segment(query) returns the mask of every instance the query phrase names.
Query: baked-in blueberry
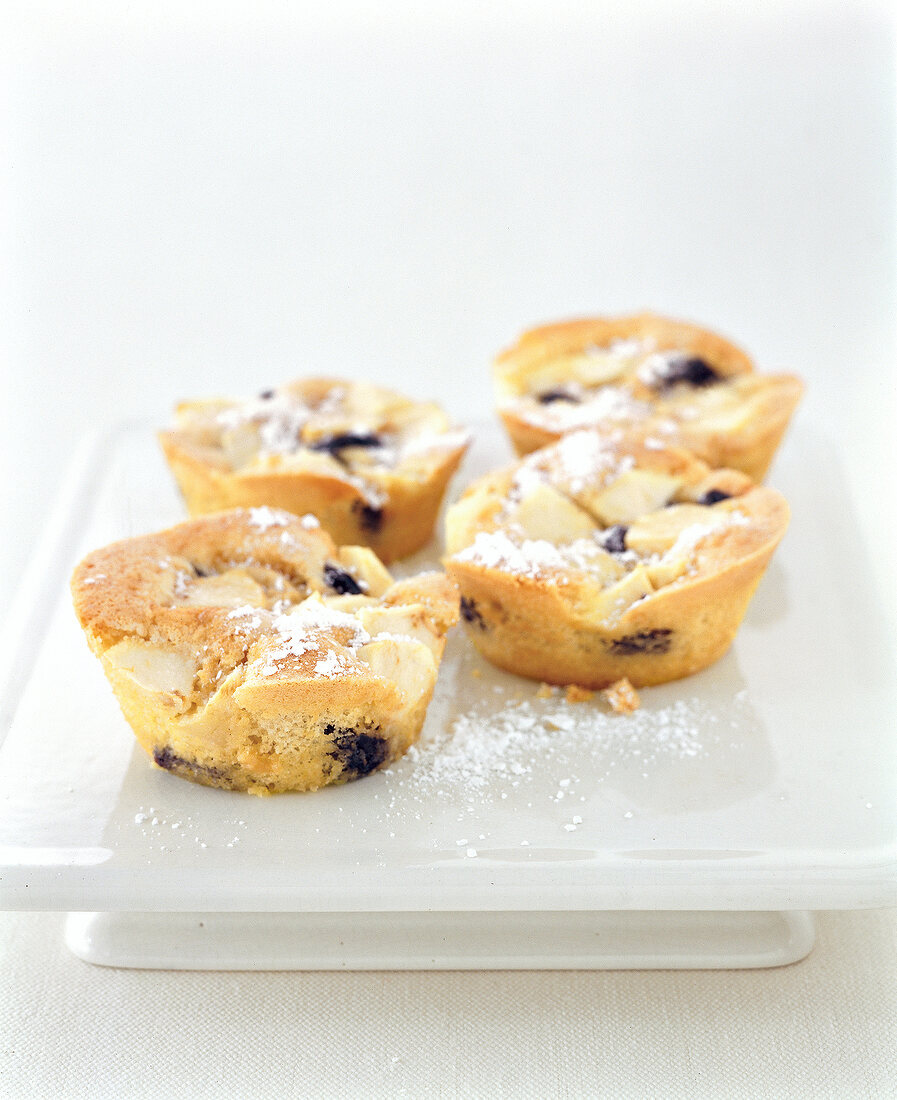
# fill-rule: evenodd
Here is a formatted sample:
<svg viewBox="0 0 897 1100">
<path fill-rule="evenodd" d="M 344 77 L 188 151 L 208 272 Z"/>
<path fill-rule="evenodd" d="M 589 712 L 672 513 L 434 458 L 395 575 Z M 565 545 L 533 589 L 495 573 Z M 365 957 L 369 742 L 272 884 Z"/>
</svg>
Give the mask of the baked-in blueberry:
<svg viewBox="0 0 897 1100">
<path fill-rule="evenodd" d="M 474 600 L 468 597 L 462 596 L 460 600 L 459 608 L 461 617 L 466 622 L 476 626 L 482 630 L 486 630 L 486 623 L 478 609 Z"/>
<path fill-rule="evenodd" d="M 616 524 L 607 529 L 602 535 L 600 541 L 604 549 L 610 553 L 615 554 L 620 554 L 626 551 L 625 539 L 628 529 L 626 525 Z"/>
<path fill-rule="evenodd" d="M 697 499 L 697 503 L 701 505 L 711 505 L 731 498 L 731 494 L 718 489 L 710 489 Z"/>
<path fill-rule="evenodd" d="M 382 509 L 378 508 L 356 501 L 352 507 L 353 512 L 358 516 L 359 524 L 362 531 L 371 534 L 376 534 L 382 528 L 383 514 Z"/>
<path fill-rule="evenodd" d="M 275 395 L 275 391 L 273 389 L 269 389 L 263 391 L 259 393 L 259 399 L 264 400 L 269 400 L 273 399 Z"/>
<path fill-rule="evenodd" d="M 153 752 L 153 759 L 158 766 L 175 774 L 189 778 L 207 778 L 214 781 L 219 785 L 227 784 L 228 774 L 224 769 L 203 765 L 185 758 L 173 752 L 169 746 L 155 748 Z"/>
<path fill-rule="evenodd" d="M 690 357 L 682 355 L 670 358 L 658 377 L 658 385 L 662 388 L 669 388 L 681 382 L 696 387 L 705 387 L 721 380 L 721 376 L 703 359 L 699 357 Z"/>
<path fill-rule="evenodd" d="M 550 404 L 555 402 L 562 401 L 573 403 L 580 403 L 580 399 L 576 396 L 563 388 L 556 388 L 540 393 L 537 397 L 539 404 Z"/>
<path fill-rule="evenodd" d="M 341 450 L 354 447 L 379 447 L 383 443 L 377 434 L 368 432 L 364 433 L 347 432 L 323 437 L 312 442 L 308 447 L 314 451 L 324 451 L 338 458 Z"/>
<path fill-rule="evenodd" d="M 353 576 L 332 563 L 325 563 L 323 571 L 325 583 L 339 595 L 349 594 L 354 595 L 363 593 L 363 589 Z"/>
<path fill-rule="evenodd" d="M 389 746 L 386 740 L 371 733 L 347 729 L 339 729 L 329 724 L 323 732 L 332 738 L 334 748 L 329 754 L 341 763 L 345 771 L 353 773 L 353 777 L 360 777 L 368 774 L 381 765 L 387 758 Z"/>
<path fill-rule="evenodd" d="M 627 656 L 637 654 L 650 654 L 655 655 L 667 653 L 671 647 L 672 629 L 660 628 L 622 636 L 605 643 L 610 653 L 616 656 Z"/>
</svg>

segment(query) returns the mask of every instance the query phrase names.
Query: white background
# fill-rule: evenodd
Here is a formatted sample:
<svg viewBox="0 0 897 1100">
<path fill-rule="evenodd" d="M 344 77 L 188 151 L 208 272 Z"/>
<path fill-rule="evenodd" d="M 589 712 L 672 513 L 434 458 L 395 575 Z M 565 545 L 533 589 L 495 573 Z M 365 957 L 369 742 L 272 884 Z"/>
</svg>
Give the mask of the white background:
<svg viewBox="0 0 897 1100">
<path fill-rule="evenodd" d="M 893 553 L 882 551 L 893 514 L 895 454 L 894 20 L 885 3 L 681 3 L 450 4 L 204 5 L 5 4 L 0 11 L 0 198 L 0 613 L 7 608 L 79 438 L 124 417 L 163 423 L 179 397 L 251 392 L 305 372 L 367 377 L 445 402 L 458 419 L 489 415 L 489 358 L 528 324 L 570 315 L 651 308 L 708 324 L 743 344 L 763 369 L 797 371 L 809 384 L 798 427 L 827 437 L 841 453 L 883 598 L 894 608 Z M 288 998 L 362 998 L 392 1041 L 335 1038 L 335 1058 L 361 1048 L 368 1083 L 377 1059 L 406 1059 L 383 1085 L 383 1095 L 589 1095 L 602 1083 L 610 1095 L 679 1095 L 893 1095 L 896 918 L 832 919 L 815 958 L 777 978 L 578 976 L 568 986 L 555 976 L 391 978 L 399 1002 L 373 976 L 278 979 Z M 86 1019 L 111 1025 L 109 1095 L 171 1095 L 176 1086 L 150 1055 L 147 1034 L 122 1026 L 137 1005 L 165 993 L 175 1021 L 192 1018 L 209 996 L 236 998 L 205 1032 L 198 1062 L 173 1061 L 194 1091 L 206 1066 L 218 1095 L 245 1095 L 259 1060 L 232 1061 L 240 1034 L 269 1035 L 264 978 L 126 976 L 89 972 L 56 949 L 57 918 L 2 918 L 10 1095 L 83 1095 L 104 1053 Z M 294 1095 L 338 1095 L 340 1077 L 326 1075 L 328 1045 L 315 1041 L 314 1070 L 291 1069 Z M 521 1000 L 534 1007 L 514 1040 L 503 1023 Z M 771 1031 L 763 1006 L 784 1004 L 810 1015 L 780 1017 Z M 640 1032 L 665 1054 L 650 1077 L 650 1052 L 632 1040 Z M 429 1043 L 437 1074 L 405 1049 Z M 280 1026 L 275 1034 L 301 1052 L 304 1033 Z M 751 1059 L 753 1041 L 773 1042 L 773 1055 Z M 701 1043 L 732 1041 L 728 1062 Z M 328 1009 L 328 1027 L 361 1025 Z M 576 993 L 559 1018 L 552 1008 L 566 989 Z M 689 1058 L 674 1065 L 665 1055 L 678 1042 Z M 550 1058 L 536 1057 L 539 1035 L 551 1041 Z M 656 1007 L 675 995 L 676 1020 Z M 613 1074 L 597 1055 L 602 1046 L 613 1053 Z M 160 1034 L 173 1046 L 178 1034 L 163 1020 Z M 719 1016 L 699 1011 L 718 996 Z"/>
<path fill-rule="evenodd" d="M 163 424 L 179 397 L 250 392 L 309 371 L 366 376 L 444 400 L 459 417 L 489 414 L 489 358 L 528 324 L 564 316 L 650 308 L 706 323 L 744 344 L 765 370 L 794 369 L 810 384 L 802 420 L 851 440 L 849 462 L 869 429 L 874 442 L 894 410 L 894 26 L 884 4 L 724 4 L 688 0 L 670 4 L 519 4 L 264 6 L 232 5 L 7 5 L 0 49 L 4 65 L 2 253 L 0 503 L 6 521 L 0 563 L 0 609 L 7 604 L 78 437 L 117 418 L 141 416 Z"/>
</svg>

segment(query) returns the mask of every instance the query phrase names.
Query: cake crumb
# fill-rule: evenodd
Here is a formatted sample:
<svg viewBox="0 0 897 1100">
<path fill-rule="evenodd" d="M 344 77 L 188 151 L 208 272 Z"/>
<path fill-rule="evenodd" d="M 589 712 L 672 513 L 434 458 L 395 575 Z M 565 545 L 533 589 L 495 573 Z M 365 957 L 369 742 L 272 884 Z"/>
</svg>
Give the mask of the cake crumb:
<svg viewBox="0 0 897 1100">
<path fill-rule="evenodd" d="M 640 704 L 639 696 L 628 678 L 622 677 L 601 692 L 604 697 L 610 705 L 613 711 L 619 714 L 630 714 L 639 708 Z"/>
<path fill-rule="evenodd" d="M 552 686 L 546 682 L 542 682 L 539 687 L 536 693 L 536 697 L 542 699 L 551 698 L 554 693 L 554 690 Z"/>
<path fill-rule="evenodd" d="M 566 694 L 567 701 L 571 703 L 586 702 L 592 699 L 594 695 L 593 691 L 576 684 L 567 685 Z"/>
<path fill-rule="evenodd" d="M 481 669 L 475 667 L 470 670 L 471 677 L 479 679 L 482 675 Z"/>
</svg>

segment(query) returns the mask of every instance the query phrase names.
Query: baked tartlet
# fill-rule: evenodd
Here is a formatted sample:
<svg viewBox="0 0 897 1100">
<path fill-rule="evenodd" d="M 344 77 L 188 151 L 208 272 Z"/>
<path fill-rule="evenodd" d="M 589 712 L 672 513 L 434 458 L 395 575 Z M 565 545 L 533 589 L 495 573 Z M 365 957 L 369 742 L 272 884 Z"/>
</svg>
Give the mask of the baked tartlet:
<svg viewBox="0 0 897 1100">
<path fill-rule="evenodd" d="M 802 382 L 793 375 L 757 375 L 749 356 L 719 335 L 694 325 L 646 313 L 625 317 L 564 322 L 530 330 L 494 361 L 494 380 L 499 413 L 519 456 L 552 443 L 565 433 L 586 427 L 642 427 L 674 446 L 685 447 L 713 466 L 738 469 L 758 481 L 764 477 L 802 393 Z"/>
<path fill-rule="evenodd" d="M 685 450 L 669 448 L 654 438 L 582 430 L 472 484 L 446 515 L 447 572 L 461 590 L 461 615 L 470 638 L 488 660 L 509 672 L 552 683 L 602 688 L 625 677 L 635 686 L 653 685 L 686 676 L 714 663 L 728 649 L 774 549 L 786 530 L 790 510 L 781 494 L 732 469 L 714 470 Z"/>
<path fill-rule="evenodd" d="M 458 618 L 458 592 L 441 572 L 395 582 L 369 547 L 337 547 L 314 518 L 263 508 L 231 511 L 187 521 L 162 532 L 119 542 L 89 554 L 74 571 L 72 589 L 76 614 L 140 744 L 160 767 L 200 784 L 261 794 L 312 789 L 361 777 L 401 756 L 419 735 L 433 690 L 447 630 Z"/>
<path fill-rule="evenodd" d="M 467 432 L 453 427 L 437 404 L 414 402 L 392 391 L 367 383 L 315 378 L 293 382 L 248 400 L 210 400 L 182 402 L 176 409 L 176 428 L 159 433 L 160 442 L 192 516 L 238 507 L 267 506 L 316 515 L 338 544 L 359 544 L 371 547 L 386 563 L 411 554 L 430 541 L 443 494 L 469 443 Z"/>
</svg>

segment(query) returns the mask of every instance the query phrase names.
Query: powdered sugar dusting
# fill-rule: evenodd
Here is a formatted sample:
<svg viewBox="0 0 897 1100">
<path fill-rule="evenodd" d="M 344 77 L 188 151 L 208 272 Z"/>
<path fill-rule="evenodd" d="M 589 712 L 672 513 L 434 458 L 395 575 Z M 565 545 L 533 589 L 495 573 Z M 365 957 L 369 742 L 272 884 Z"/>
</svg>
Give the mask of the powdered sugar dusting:
<svg viewBox="0 0 897 1100">
<path fill-rule="evenodd" d="M 474 542 L 454 556 L 457 561 L 470 561 L 482 566 L 536 579 L 548 579 L 546 571 L 563 569 L 567 562 L 561 551 L 547 540 L 536 540 L 524 539 L 518 546 L 503 531 L 477 532 Z M 556 577 L 556 581 L 560 582 L 564 578 Z"/>
<path fill-rule="evenodd" d="M 295 517 L 286 511 L 265 506 L 249 508 L 249 524 L 262 532 L 274 527 L 284 527 L 293 522 Z"/>
<path fill-rule="evenodd" d="M 334 678 L 354 671 L 353 666 L 346 656 L 335 651 L 329 651 L 326 655 L 317 661 L 314 670 L 316 675 L 326 678 Z"/>
<path fill-rule="evenodd" d="M 549 785 L 552 802 L 574 801 L 594 793 L 591 786 L 581 789 L 582 776 L 591 776 L 590 783 L 602 784 L 624 767 L 647 780 L 652 771 L 708 757 L 733 727 L 740 727 L 750 716 L 745 698 L 731 703 L 735 720 L 725 724 L 711 704 L 698 697 L 677 698 L 663 705 L 650 703 L 630 715 L 615 714 L 599 701 L 569 704 L 560 692 L 547 697 L 510 698 L 495 705 L 483 700 L 456 715 L 447 728 L 426 737 L 409 751 L 406 764 L 394 765 L 392 771 L 404 770 L 403 795 L 452 800 L 473 791 L 478 799 L 488 792 L 500 801 L 531 784 Z"/>
<path fill-rule="evenodd" d="M 583 400 L 576 403 L 566 402 L 555 402 L 548 405 L 534 404 L 528 399 L 518 406 L 515 401 L 515 412 L 522 418 L 535 424 L 543 425 L 551 430 L 567 431 L 574 428 L 594 425 L 602 421 L 638 421 L 650 415 L 651 407 L 648 402 L 638 401 L 625 386 L 605 385 L 595 390 L 584 392 Z"/>
<path fill-rule="evenodd" d="M 272 645 L 257 663 L 255 670 L 263 675 L 275 674 L 282 662 L 322 648 L 326 645 L 325 638 L 337 629 L 340 633 L 340 644 L 347 649 L 352 650 L 370 641 L 371 637 L 354 615 L 327 606 L 316 596 L 311 596 L 287 613 L 275 615 L 272 624 Z M 345 656 L 335 651 L 330 651 L 322 656 L 314 668 L 316 674 L 330 677 L 354 671 L 354 667 Z"/>
<path fill-rule="evenodd" d="M 616 449 L 608 445 L 597 433 L 589 431 L 578 431 L 565 436 L 556 444 L 553 452 L 560 474 L 568 483 L 572 491 L 579 492 L 589 483 L 600 477 L 604 480 L 619 476 L 635 465 L 634 457 L 627 455 L 621 456 Z"/>
</svg>

